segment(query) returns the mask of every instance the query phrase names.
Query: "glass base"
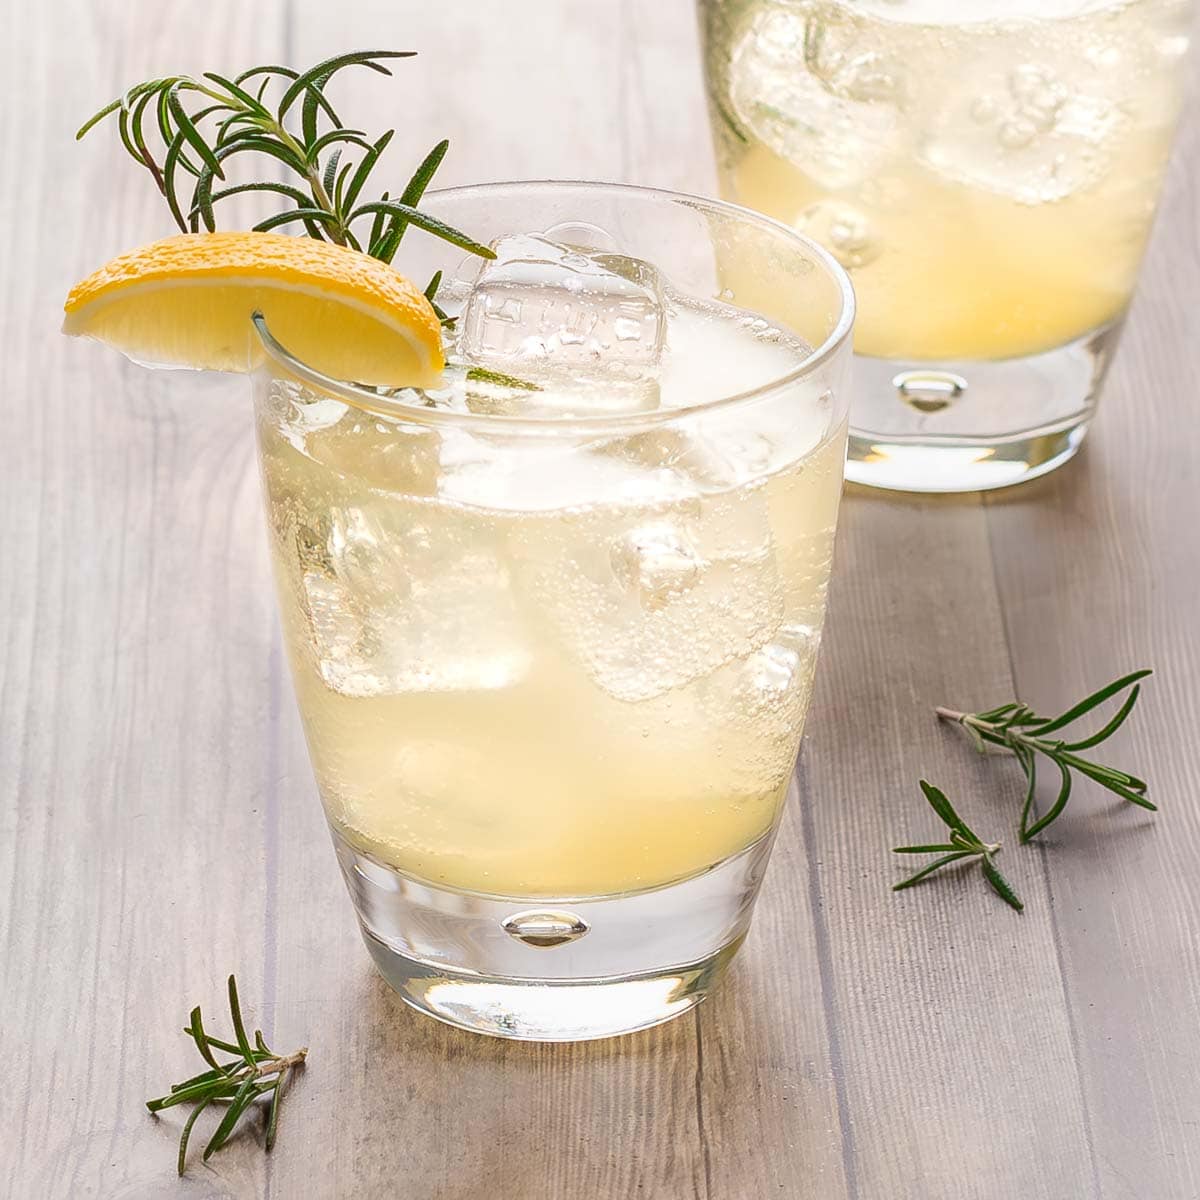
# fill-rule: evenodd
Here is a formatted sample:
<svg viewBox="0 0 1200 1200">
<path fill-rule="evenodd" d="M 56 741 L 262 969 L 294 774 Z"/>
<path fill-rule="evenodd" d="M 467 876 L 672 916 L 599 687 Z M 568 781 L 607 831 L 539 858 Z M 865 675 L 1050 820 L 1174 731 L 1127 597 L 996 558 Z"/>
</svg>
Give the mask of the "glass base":
<svg viewBox="0 0 1200 1200">
<path fill-rule="evenodd" d="M 741 937 L 703 961 L 645 975 L 568 982 L 497 977 L 447 969 L 444 965 L 423 962 L 397 953 L 363 928 L 364 941 L 382 977 L 410 1007 L 466 1031 L 519 1040 L 558 1042 L 591 1040 L 635 1032 L 667 1021 L 693 1008 L 706 997 L 741 944 Z"/>
<path fill-rule="evenodd" d="M 1003 440 L 946 439 L 938 444 L 924 438 L 879 440 L 870 435 L 851 433 L 848 445 L 847 480 L 886 490 L 932 493 L 956 493 L 996 489 L 1031 480 L 1054 470 L 1076 454 L 1087 432 L 1088 421 L 1082 420 L 1065 429 L 1028 431 Z"/>
<path fill-rule="evenodd" d="M 1097 395 L 1116 346 L 1123 320 L 1117 320 L 1052 351 L 1027 357 L 993 361 L 912 362 L 857 356 L 846 479 L 873 487 L 916 492 L 964 492 L 1004 487 L 1035 478 L 1059 467 L 1078 451 L 1094 414 Z"/>
<path fill-rule="evenodd" d="M 661 887 L 602 897 L 507 897 L 443 888 L 401 874 L 354 847 L 335 829 L 334 843 L 368 949 L 384 979 L 414 1008 L 460 1028 L 501 1037 L 540 1041 L 588 1040 L 632 1032 L 669 1020 L 699 1003 L 715 986 L 746 935 L 754 901 L 767 863 L 773 833 L 699 875 Z"/>
</svg>

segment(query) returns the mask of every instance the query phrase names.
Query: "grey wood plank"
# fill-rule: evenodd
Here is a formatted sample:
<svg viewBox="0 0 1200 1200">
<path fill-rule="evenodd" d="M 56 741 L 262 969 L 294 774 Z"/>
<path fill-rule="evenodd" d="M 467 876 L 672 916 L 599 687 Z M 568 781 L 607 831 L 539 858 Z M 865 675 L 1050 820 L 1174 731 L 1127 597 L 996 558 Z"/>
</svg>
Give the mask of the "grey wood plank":
<svg viewBox="0 0 1200 1200">
<path fill-rule="evenodd" d="M 844 1149 L 851 1196 L 943 1200 L 1021 1195 L 1056 1200 L 1093 1195 L 1086 1115 L 1076 1074 L 1050 915 L 1036 860 L 1015 851 L 1008 826 L 1020 789 L 938 727 L 931 709 L 947 697 L 1004 698 L 1012 685 L 979 499 L 887 498 L 852 489 L 845 504 L 823 664 L 801 765 L 804 850 L 820 901 L 816 916 L 823 982 L 842 1090 Z M 892 845 L 926 841 L 941 828 L 915 786 L 922 775 L 943 787 L 980 835 L 1008 843 L 998 862 L 1028 906 L 1021 916 L 1004 907 L 977 876 L 948 877 L 896 896 L 888 889 L 912 865 L 888 854 Z"/>
<path fill-rule="evenodd" d="M 1080 460 L 1031 489 L 988 504 L 988 522 L 1017 683 L 1024 698 L 1048 709 L 1070 702 L 1123 671 L 1146 665 L 1157 668 L 1130 723 L 1096 755 L 1147 777 L 1162 812 L 1151 818 L 1097 788 L 1078 787 L 1066 813 L 1045 836 L 1041 857 L 1050 892 L 1098 1166 L 1100 1194 L 1107 1198 L 1160 1197 L 1169 1200 L 1200 1197 L 1200 881 L 1194 866 L 1200 847 L 1199 774 L 1193 736 L 1200 722 L 1200 654 L 1196 643 L 1200 548 L 1196 519 L 1200 469 L 1192 435 L 1200 354 L 1195 313 L 1200 305 L 1200 127 L 1194 105 L 1185 122 L 1138 297 L 1094 429 Z"/>
<path fill-rule="evenodd" d="M 810 802 L 793 786 L 751 933 L 722 989 L 697 1010 L 701 1127 L 710 1197 L 819 1195 L 824 1200 L 853 1196 L 853 1167 L 844 1133 L 846 1110 L 837 1028 L 831 1028 L 821 966 L 823 947 L 818 943 L 812 883 L 816 880 L 806 851 L 802 805 Z"/>
<path fill-rule="evenodd" d="M 143 4 L 98 6 L 73 0 L 55 5 L 9 7 L 0 44 L 1 140 L 10 167 L 0 178 L 0 210 L 20 217 L 0 223 L 0 348 L 5 366 L 0 467 L 3 627 L 0 637 L 0 822 L 1 1052 L 7 1065 L 0 1100 L 0 1193 L 21 1197 L 160 1196 L 173 1186 L 176 1118 L 155 1123 L 141 1103 L 196 1068 L 180 1028 L 197 999 L 216 1015 L 224 974 L 236 967 L 249 998 L 262 992 L 264 881 L 261 854 L 268 721 L 266 655 L 274 619 L 264 586 L 263 542 L 244 385 L 200 377 L 149 375 L 95 345 L 65 343 L 56 332 L 67 287 L 120 249 L 169 230 L 169 216 L 132 163 L 118 162 L 110 132 L 79 148 L 72 143 L 73 128 L 121 87 L 167 66 L 201 69 L 230 55 L 277 53 L 280 7 L 215 1 L 202 9 Z M 219 1179 L 199 1175 L 179 1190 L 181 1195 L 257 1195 L 266 1184 L 262 1155 L 233 1149 Z"/>
</svg>

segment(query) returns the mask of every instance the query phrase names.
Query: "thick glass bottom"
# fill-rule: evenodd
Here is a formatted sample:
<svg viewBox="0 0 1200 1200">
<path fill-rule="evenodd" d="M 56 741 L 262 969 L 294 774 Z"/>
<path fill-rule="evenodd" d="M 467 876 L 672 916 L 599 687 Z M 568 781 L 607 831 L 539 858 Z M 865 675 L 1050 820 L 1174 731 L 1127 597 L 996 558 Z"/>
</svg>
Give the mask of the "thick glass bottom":
<svg viewBox="0 0 1200 1200">
<path fill-rule="evenodd" d="M 924 438 L 881 440 L 852 433 L 848 445 L 847 480 L 881 489 L 933 493 L 956 493 L 1000 488 L 1034 479 L 1061 466 L 1076 453 L 1087 432 L 1087 421 L 1082 420 L 1066 429 L 1029 431 L 1001 440 L 949 438 L 937 442 Z"/>
<path fill-rule="evenodd" d="M 642 975 L 565 982 L 497 977 L 454 970 L 400 955 L 363 929 L 364 941 L 382 977 L 410 1007 L 467 1031 L 520 1040 L 559 1042 L 591 1040 L 635 1032 L 668 1021 L 692 1008 L 707 996 L 740 946 L 741 937 L 702 961 Z"/>
<path fill-rule="evenodd" d="M 335 830 L 333 839 L 367 946 L 382 976 L 411 1007 L 458 1027 L 495 1036 L 536 1041 L 588 1040 L 636 1031 L 676 1017 L 701 1001 L 712 990 L 744 939 L 773 838 L 770 834 L 698 876 L 644 891 L 600 897 L 506 897 L 442 888 L 401 875 L 360 851 Z"/>
<path fill-rule="evenodd" d="M 852 409 L 846 479 L 884 489 L 920 492 L 962 492 L 1005 487 L 1038 477 L 1062 465 L 1077 452 L 1094 414 L 1097 396 L 1117 343 L 1122 322 L 1117 320 L 1047 353 L 999 361 L 916 362 L 855 356 L 855 401 Z"/>
</svg>

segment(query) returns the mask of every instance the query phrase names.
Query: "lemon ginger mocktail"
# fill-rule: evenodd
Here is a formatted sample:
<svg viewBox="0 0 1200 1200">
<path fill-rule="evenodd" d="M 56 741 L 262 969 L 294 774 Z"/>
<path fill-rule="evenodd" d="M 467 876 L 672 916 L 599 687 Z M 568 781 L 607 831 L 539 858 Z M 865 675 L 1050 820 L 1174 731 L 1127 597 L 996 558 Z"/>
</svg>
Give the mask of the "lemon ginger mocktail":
<svg viewBox="0 0 1200 1200">
<path fill-rule="evenodd" d="M 431 292 L 445 322 L 446 370 L 431 386 L 363 389 L 323 378 L 261 323 L 268 359 L 255 378 L 258 436 L 284 633 L 316 777 L 367 946 L 384 976 L 410 1004 L 454 1023 L 518 1038 L 577 1039 L 636 1029 L 679 1013 L 705 996 L 744 937 L 791 775 L 813 683 L 845 456 L 851 292 L 843 272 L 817 247 L 769 220 L 714 202 L 608 185 L 502 184 L 429 196 L 430 214 L 492 245 L 494 259 L 466 258 L 427 238 L 410 250 L 411 275 L 438 280 Z"/>
<path fill-rule="evenodd" d="M 852 426 L 887 436 L 979 435 L 980 441 L 1062 419 L 1089 406 L 1132 291 L 1156 203 L 1178 107 L 1191 4 L 1186 0 L 708 0 L 703 4 L 710 89 L 725 193 L 821 240 L 851 272 L 860 305 L 854 347 L 859 355 L 885 361 L 862 372 L 865 394 Z M 977 365 L 1037 359 L 1025 373 Z"/>
</svg>

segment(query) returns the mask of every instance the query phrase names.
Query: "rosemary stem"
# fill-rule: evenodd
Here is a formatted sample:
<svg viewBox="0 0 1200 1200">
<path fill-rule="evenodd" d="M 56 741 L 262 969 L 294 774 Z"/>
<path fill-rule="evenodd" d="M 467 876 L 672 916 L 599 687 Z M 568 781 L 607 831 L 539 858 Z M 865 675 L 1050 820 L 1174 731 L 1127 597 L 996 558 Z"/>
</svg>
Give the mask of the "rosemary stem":
<svg viewBox="0 0 1200 1200">
<path fill-rule="evenodd" d="M 305 174 L 317 206 L 336 216 L 336 210 L 324 186 L 317 164 L 307 164 Z M 280 121 L 271 121 L 271 131 L 294 152 L 300 160 L 306 161 L 306 151 Z M 347 239 L 339 221 L 330 231 L 334 241 L 341 246 L 347 245 Z"/>
<path fill-rule="evenodd" d="M 314 165 L 310 165 L 305 172 L 316 202 L 321 207 L 332 214 L 335 210 L 332 201 L 325 188 L 318 168 Z M 270 130 L 302 160 L 306 159 L 305 149 L 293 136 L 280 121 L 272 120 L 269 124 Z M 195 84 L 195 90 L 208 97 L 219 102 L 229 103 L 229 97 L 211 88 L 201 84 Z M 338 244 L 345 245 L 347 240 L 340 228 L 332 232 Z M 240 110 L 249 114 L 252 110 L 241 104 Z"/>
<path fill-rule="evenodd" d="M 309 1048 L 305 1046 L 293 1053 L 285 1056 L 271 1058 L 254 1064 L 252 1073 L 256 1077 L 271 1074 L 279 1074 L 305 1061 Z"/>
<path fill-rule="evenodd" d="M 940 706 L 935 706 L 934 711 L 939 718 L 959 722 L 968 714 L 950 709 Z"/>
</svg>

